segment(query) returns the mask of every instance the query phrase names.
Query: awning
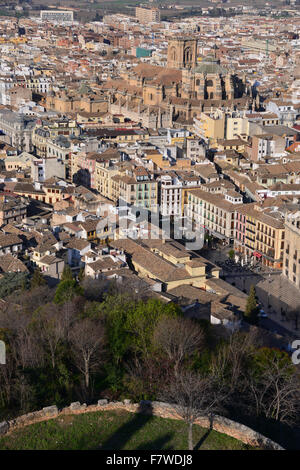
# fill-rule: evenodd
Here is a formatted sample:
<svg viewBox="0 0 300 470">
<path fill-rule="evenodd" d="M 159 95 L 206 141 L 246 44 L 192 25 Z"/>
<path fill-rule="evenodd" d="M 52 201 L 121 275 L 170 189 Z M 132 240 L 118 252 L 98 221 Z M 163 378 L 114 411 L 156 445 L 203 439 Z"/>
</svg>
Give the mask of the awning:
<svg viewBox="0 0 300 470">
<path fill-rule="evenodd" d="M 220 232 L 212 231 L 211 229 L 210 234 L 213 236 L 222 240 L 226 239 L 227 237 L 225 235 L 218 233 Z"/>
<path fill-rule="evenodd" d="M 254 251 L 253 253 L 253 257 L 254 256 L 257 258 L 261 258 L 262 256 L 263 255 L 258 252 Z"/>
</svg>

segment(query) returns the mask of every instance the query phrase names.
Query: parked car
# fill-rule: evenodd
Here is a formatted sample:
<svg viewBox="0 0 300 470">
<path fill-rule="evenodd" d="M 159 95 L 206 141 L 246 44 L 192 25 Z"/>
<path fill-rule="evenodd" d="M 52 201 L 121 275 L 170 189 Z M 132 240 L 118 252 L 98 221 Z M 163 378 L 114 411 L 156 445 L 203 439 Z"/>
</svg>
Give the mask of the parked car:
<svg viewBox="0 0 300 470">
<path fill-rule="evenodd" d="M 260 309 L 259 313 L 258 314 L 259 317 L 264 318 L 268 318 L 268 316 L 263 309 Z"/>
</svg>

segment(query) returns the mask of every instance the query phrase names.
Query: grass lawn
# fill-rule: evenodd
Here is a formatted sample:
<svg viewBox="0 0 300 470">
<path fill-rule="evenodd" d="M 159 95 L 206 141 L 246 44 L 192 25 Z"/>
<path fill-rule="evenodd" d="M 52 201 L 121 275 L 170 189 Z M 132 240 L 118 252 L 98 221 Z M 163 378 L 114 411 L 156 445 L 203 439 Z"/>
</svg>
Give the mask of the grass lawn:
<svg viewBox="0 0 300 470">
<path fill-rule="evenodd" d="M 162 449 L 169 450 L 187 450 L 187 430 L 184 422 L 139 414 L 133 414 L 121 410 L 111 411 L 97 412 L 78 415 L 67 415 L 51 420 L 27 426 L 0 439 L 0 450 L 94 450 L 98 449 L 115 450 L 158 450 Z M 246 450 L 252 448 L 239 441 L 224 434 L 213 431 L 209 431 L 198 426 L 194 426 L 194 442 L 197 448 L 204 450 Z"/>
</svg>

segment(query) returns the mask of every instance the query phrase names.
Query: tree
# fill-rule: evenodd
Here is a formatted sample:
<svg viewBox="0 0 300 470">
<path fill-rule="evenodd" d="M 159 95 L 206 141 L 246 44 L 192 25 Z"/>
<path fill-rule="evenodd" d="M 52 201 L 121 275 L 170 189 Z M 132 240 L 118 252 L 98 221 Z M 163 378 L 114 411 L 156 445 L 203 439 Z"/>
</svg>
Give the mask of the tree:
<svg viewBox="0 0 300 470">
<path fill-rule="evenodd" d="M 185 357 L 189 356 L 203 345 L 204 337 L 203 330 L 193 321 L 187 318 L 175 317 L 169 317 L 163 316 L 158 322 L 154 330 L 153 339 L 154 344 L 160 348 L 166 354 L 168 358 L 174 365 L 175 374 L 177 375 L 179 367 L 182 363 Z"/>
<path fill-rule="evenodd" d="M 80 283 L 84 290 L 84 296 L 87 300 L 94 301 L 102 302 L 104 299 L 104 294 L 108 292 L 110 287 L 111 281 L 106 278 L 102 277 L 95 279 L 88 276 L 83 279 Z"/>
<path fill-rule="evenodd" d="M 75 365 L 84 376 L 85 385 L 88 390 L 90 383 L 90 375 L 92 371 L 98 368 L 103 359 L 101 356 L 104 350 L 105 338 L 105 331 L 101 322 L 96 322 L 88 318 L 82 320 L 75 323 L 72 328 L 70 334 L 70 342 L 72 346 L 72 353 L 73 351 Z"/>
<path fill-rule="evenodd" d="M 248 378 L 248 385 L 249 397 L 254 403 L 254 408 L 258 416 L 263 415 L 267 418 L 286 423 L 291 425 L 294 424 L 299 413 L 299 400 L 300 396 L 299 389 L 299 376 L 287 353 L 271 348 L 260 348 L 253 359 L 252 367 L 249 371 Z"/>
<path fill-rule="evenodd" d="M 129 362 L 125 364 L 126 374 L 124 380 L 124 384 L 126 387 L 126 392 L 134 401 L 147 400 L 154 400 L 157 398 L 158 394 L 174 375 L 174 365 L 170 363 L 168 357 L 163 357 L 155 352 L 149 356 L 144 356 L 142 357 L 136 356 Z"/>
<path fill-rule="evenodd" d="M 33 274 L 30 285 L 31 289 L 33 289 L 40 286 L 46 285 L 47 283 L 44 277 L 43 276 L 41 271 L 39 267 L 36 267 Z"/>
<path fill-rule="evenodd" d="M 132 351 L 136 354 L 143 355 L 151 354 L 153 347 L 152 337 L 155 326 L 160 317 L 164 315 L 169 316 L 175 316 L 179 314 L 180 310 L 174 303 L 165 304 L 155 299 L 150 299 L 146 302 L 132 300 L 131 295 L 120 295 L 116 296 L 108 295 L 103 305 L 103 311 L 106 317 L 109 342 L 109 347 L 115 364 L 119 364 L 127 352 Z"/>
<path fill-rule="evenodd" d="M 111 295 L 106 297 L 105 301 L 103 304 L 103 311 L 106 318 L 106 324 L 109 348 L 112 360 L 113 363 L 118 366 L 129 349 L 131 343 L 129 334 L 125 327 L 127 319 L 128 313 L 133 307 L 133 303 L 128 295 L 127 296 L 123 295 L 113 296 Z"/>
<path fill-rule="evenodd" d="M 83 295 L 83 291 L 82 287 L 77 284 L 76 280 L 72 279 L 74 280 L 68 280 L 60 281 L 55 293 L 54 302 L 58 304 L 62 303 L 69 302 L 76 296 L 78 296 Z"/>
<path fill-rule="evenodd" d="M 54 370 L 56 363 L 56 356 L 58 347 L 64 336 L 64 319 L 61 310 L 55 305 L 51 303 L 51 304 L 46 305 L 43 309 L 39 309 L 37 313 L 37 326 L 41 340 L 45 349 L 49 351 L 51 364 Z"/>
<path fill-rule="evenodd" d="M 72 281 L 73 279 L 73 274 L 71 269 L 69 265 L 67 264 L 65 264 L 62 274 L 61 279 L 61 281 L 67 281 L 65 280 Z"/>
<path fill-rule="evenodd" d="M 11 273 L 6 273 L 1 277 L 0 290 L 0 298 L 2 298 L 6 297 L 10 295 L 17 290 L 27 288 L 28 286 L 28 275 L 27 273 L 19 272 L 9 272 Z"/>
<path fill-rule="evenodd" d="M 236 386 L 241 384 L 244 372 L 247 367 L 249 359 L 251 359 L 258 346 L 260 343 L 260 339 L 256 331 L 251 330 L 247 333 L 237 332 L 233 333 L 226 342 L 220 345 L 211 363 L 211 373 L 219 380 L 226 380 L 226 385 L 230 390 L 234 390 Z"/>
<path fill-rule="evenodd" d="M 252 284 L 247 301 L 246 306 L 244 317 L 249 323 L 253 324 L 257 324 L 258 320 L 258 316 L 259 308 L 258 306 L 255 288 Z"/>
<path fill-rule="evenodd" d="M 179 311 L 178 307 L 171 303 L 165 304 L 158 300 L 154 299 L 149 299 L 146 303 L 142 301 L 137 302 L 129 312 L 125 326 L 126 329 L 131 336 L 131 341 L 132 349 L 137 353 L 145 355 L 151 354 L 153 342 L 152 343 L 153 332 L 156 325 L 160 318 L 165 317 L 174 317 L 178 315 Z"/>
<path fill-rule="evenodd" d="M 166 384 L 158 394 L 160 399 L 167 401 L 171 401 L 179 416 L 183 418 L 188 427 L 188 446 L 189 450 L 193 450 L 193 424 L 200 416 L 209 414 L 212 419 L 212 413 L 219 409 L 223 400 L 223 392 L 219 388 L 215 386 L 214 381 L 210 376 L 203 377 L 194 372 L 181 370 L 175 377 Z"/>
<path fill-rule="evenodd" d="M 79 272 L 78 275 L 78 281 L 81 285 L 82 282 L 85 278 L 85 271 L 83 267 L 82 267 Z"/>
<path fill-rule="evenodd" d="M 235 255 L 235 251 L 232 249 L 230 249 L 228 253 L 228 255 L 229 259 L 233 260 Z"/>
</svg>

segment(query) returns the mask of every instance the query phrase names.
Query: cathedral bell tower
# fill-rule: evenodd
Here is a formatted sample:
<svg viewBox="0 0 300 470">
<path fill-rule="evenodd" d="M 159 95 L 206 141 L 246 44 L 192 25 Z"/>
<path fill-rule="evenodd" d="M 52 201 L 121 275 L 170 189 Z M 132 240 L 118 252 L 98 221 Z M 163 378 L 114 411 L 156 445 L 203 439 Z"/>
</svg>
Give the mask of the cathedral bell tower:
<svg viewBox="0 0 300 470">
<path fill-rule="evenodd" d="M 169 39 L 168 45 L 167 66 L 168 68 L 185 69 L 190 69 L 195 67 L 197 63 L 197 39 L 193 39 L 180 37 L 180 38 Z"/>
</svg>

